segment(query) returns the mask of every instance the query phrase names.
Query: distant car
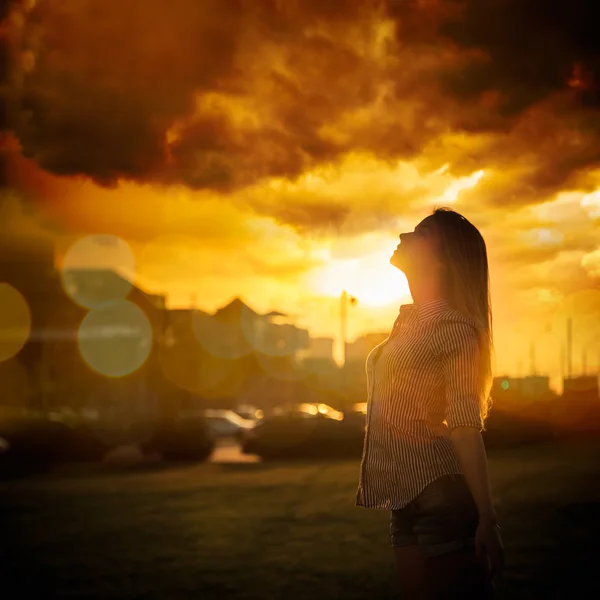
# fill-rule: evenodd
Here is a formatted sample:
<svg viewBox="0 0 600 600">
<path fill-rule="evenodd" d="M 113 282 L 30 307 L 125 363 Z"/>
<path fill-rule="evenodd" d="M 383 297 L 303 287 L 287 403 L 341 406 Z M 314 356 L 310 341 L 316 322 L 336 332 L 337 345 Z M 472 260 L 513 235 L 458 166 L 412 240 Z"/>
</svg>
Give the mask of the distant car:
<svg viewBox="0 0 600 600">
<path fill-rule="evenodd" d="M 359 403 L 355 403 L 352 407 L 352 412 L 363 413 L 361 414 L 366 415 L 368 410 L 367 406 L 367 402 L 357 402 Z"/>
<path fill-rule="evenodd" d="M 245 431 L 253 429 L 258 421 L 245 418 L 231 410 L 219 409 L 207 409 L 203 411 L 203 415 L 207 422 L 210 431 L 215 438 L 234 437 L 239 439 Z"/>
<path fill-rule="evenodd" d="M 202 462 L 207 461 L 213 453 L 215 446 L 215 440 L 209 429 L 207 421 L 202 415 L 194 414 L 189 410 L 186 415 L 183 411 L 174 418 L 158 421 L 151 437 L 139 446 L 143 454 L 148 455 L 160 454 L 165 461 Z"/>
<path fill-rule="evenodd" d="M 243 418 L 255 421 L 260 420 L 264 415 L 262 410 L 255 407 L 251 405 L 240 405 L 233 409 L 235 413 L 239 415 Z"/>
<path fill-rule="evenodd" d="M 241 442 L 242 453 L 255 454 L 265 459 L 317 459 L 340 458 L 360 458 L 364 437 L 364 428 L 360 422 L 339 418 L 337 411 L 333 413 L 335 417 L 320 411 L 315 414 L 302 410 L 296 410 L 262 419 L 252 430 L 244 433 Z"/>
<path fill-rule="evenodd" d="M 321 403 L 295 403 L 282 406 L 277 406 L 273 408 L 270 416 L 282 416 L 289 415 L 304 418 L 324 417 L 330 419 L 340 421 L 344 419 L 344 413 L 335 409 L 328 405 Z"/>
<path fill-rule="evenodd" d="M 354 426 L 359 427 L 364 431 L 366 424 L 366 404 L 360 403 L 359 405 L 355 405 L 352 410 L 344 411 L 344 423 L 348 426 Z"/>
</svg>

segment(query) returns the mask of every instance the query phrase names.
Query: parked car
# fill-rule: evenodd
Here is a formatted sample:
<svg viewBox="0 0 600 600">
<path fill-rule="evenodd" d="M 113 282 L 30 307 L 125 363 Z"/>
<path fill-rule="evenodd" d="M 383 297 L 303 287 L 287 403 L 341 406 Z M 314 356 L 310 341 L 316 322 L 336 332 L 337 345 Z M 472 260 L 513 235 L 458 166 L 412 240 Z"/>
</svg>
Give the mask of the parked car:
<svg viewBox="0 0 600 600">
<path fill-rule="evenodd" d="M 255 421 L 260 420 L 264 415 L 262 410 L 255 407 L 251 405 L 240 405 L 233 409 L 235 413 L 244 418 Z"/>
<path fill-rule="evenodd" d="M 160 454 L 164 460 L 171 461 L 203 462 L 208 460 L 214 451 L 215 445 L 214 436 L 211 434 L 207 420 L 203 417 L 180 413 L 175 418 L 158 422 L 152 436 L 146 441 L 139 445 L 144 454 Z"/>
<path fill-rule="evenodd" d="M 245 431 L 252 430 L 255 426 L 258 420 L 245 418 L 241 416 L 237 413 L 231 410 L 221 409 L 204 409 L 203 415 L 207 422 L 210 431 L 214 438 L 234 437 L 239 439 Z"/>
<path fill-rule="evenodd" d="M 324 416 L 331 419 L 341 421 L 344 417 L 344 413 L 335 409 L 332 407 L 323 403 L 306 403 L 294 403 L 285 405 L 281 405 L 273 407 L 270 414 L 271 417 L 276 416 L 294 415 L 299 417 L 310 418 L 317 416 Z"/>
<path fill-rule="evenodd" d="M 246 454 L 255 454 L 265 459 L 297 459 L 360 458 L 364 436 L 364 425 L 353 419 L 346 421 L 335 411 L 336 419 L 319 410 L 315 415 L 302 410 L 290 410 L 285 414 L 264 418 L 251 430 L 246 432 L 241 441 L 242 452 Z"/>
<path fill-rule="evenodd" d="M 24 417 L 1 424 L 0 451 L 0 477 L 9 476 L 9 477 L 44 471 L 58 464 L 70 462 L 93 462 L 101 460 L 110 448 L 84 423 L 70 423 L 38 417 Z"/>
<path fill-rule="evenodd" d="M 366 424 L 366 403 L 358 403 L 352 407 L 352 409 L 344 412 L 344 423 L 349 426 L 353 425 L 360 428 L 364 432 Z"/>
</svg>

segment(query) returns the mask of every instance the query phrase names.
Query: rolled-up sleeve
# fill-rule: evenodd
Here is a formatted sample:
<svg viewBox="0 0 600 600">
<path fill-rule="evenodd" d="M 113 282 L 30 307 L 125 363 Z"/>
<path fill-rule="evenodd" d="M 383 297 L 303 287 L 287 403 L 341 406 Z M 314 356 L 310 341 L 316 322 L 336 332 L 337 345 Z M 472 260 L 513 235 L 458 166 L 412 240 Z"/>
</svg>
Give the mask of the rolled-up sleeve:
<svg viewBox="0 0 600 600">
<path fill-rule="evenodd" d="M 482 422 L 480 410 L 480 400 L 481 392 L 479 372 L 480 358 L 480 351 L 477 331 L 474 326 L 464 322 L 447 322 L 440 325 L 437 336 L 437 342 L 443 375 L 446 403 L 445 412 L 446 420 L 449 430 L 462 426 L 469 426 L 482 430 Z"/>
</svg>

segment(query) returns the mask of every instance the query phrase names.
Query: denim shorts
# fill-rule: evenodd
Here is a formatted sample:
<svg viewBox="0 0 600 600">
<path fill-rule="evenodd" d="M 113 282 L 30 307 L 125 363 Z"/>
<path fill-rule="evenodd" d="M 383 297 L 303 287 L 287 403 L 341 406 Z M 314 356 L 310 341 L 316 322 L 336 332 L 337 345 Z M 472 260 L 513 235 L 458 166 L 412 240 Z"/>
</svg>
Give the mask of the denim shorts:
<svg viewBox="0 0 600 600">
<path fill-rule="evenodd" d="M 440 477 L 427 486 L 415 499 L 402 509 L 391 511 L 390 533 L 391 545 L 395 547 L 419 545 L 426 556 L 433 557 L 474 546 L 475 534 L 479 520 L 477 508 L 463 475 L 453 474 Z"/>
</svg>

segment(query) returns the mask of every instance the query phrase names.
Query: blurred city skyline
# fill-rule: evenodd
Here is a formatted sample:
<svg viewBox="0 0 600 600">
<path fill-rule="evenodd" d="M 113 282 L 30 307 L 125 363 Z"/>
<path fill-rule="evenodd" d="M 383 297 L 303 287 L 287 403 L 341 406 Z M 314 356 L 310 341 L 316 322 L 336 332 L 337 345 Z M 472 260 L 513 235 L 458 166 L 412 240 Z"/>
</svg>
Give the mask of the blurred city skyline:
<svg viewBox="0 0 600 600">
<path fill-rule="evenodd" d="M 147 354 L 141 356 L 138 364 L 115 365 L 112 360 L 120 339 L 142 337 L 148 338 L 144 345 L 148 350 L 154 344 L 162 344 L 160 329 L 153 334 L 145 312 L 125 302 L 133 290 L 147 299 L 155 307 L 168 313 L 166 336 L 173 336 L 173 326 L 178 332 L 177 339 L 189 328 L 199 346 L 217 356 L 235 358 L 249 351 L 290 357 L 300 365 L 306 360 L 337 384 L 338 375 L 330 370 L 336 362 L 339 369 L 346 362 L 343 378 L 347 386 L 365 385 L 361 377 L 368 352 L 387 337 L 388 330 L 369 331 L 350 339 L 346 334 L 348 310 L 355 310 L 357 299 L 343 291 L 338 301 L 340 331 L 337 336 L 318 336 L 308 327 L 297 326 L 295 316 L 275 310 L 262 314 L 238 296 L 212 312 L 200 309 L 193 293 L 187 307 L 169 308 L 166 295 L 148 293 L 114 269 L 82 266 L 81 255 L 87 253 L 89 247 L 97 244 L 114 249 L 121 258 L 130 252 L 125 242 L 110 236 L 94 236 L 80 239 L 63 258 L 63 271 L 54 268 L 54 251 L 49 243 L 42 252 L 25 251 L 20 260 L 17 256 L 3 254 L 2 267 L 4 279 L 12 280 L 17 287 L 8 284 L 8 297 L 5 282 L 0 298 L 3 305 L 3 359 L 17 351 L 17 346 L 4 352 L 11 343 L 6 336 L 11 332 L 23 341 L 40 342 L 78 341 L 85 362 L 89 362 L 86 352 L 92 356 L 91 367 L 113 377 L 119 373 L 109 373 L 104 364 L 92 364 L 97 340 L 112 339 L 115 347 L 108 362 L 124 375 L 134 371 L 145 361 Z M 519 363 L 516 373 L 498 370 L 493 373 L 502 386 L 531 385 L 541 393 L 548 385 L 557 392 L 562 392 L 563 377 L 598 374 L 598 356 L 593 356 L 594 347 L 583 346 L 579 364 L 574 354 L 571 318 L 564 341 L 571 339 L 570 356 L 568 342 L 561 346 L 561 369 L 558 377 L 537 360 L 537 349 L 544 343 L 543 339 L 532 340 L 527 363 Z M 43 317 L 42 326 L 36 314 L 37 327 L 17 332 L 25 310 L 36 311 L 37 307 L 27 307 L 26 297 L 14 298 L 24 289 L 26 296 L 43 290 L 50 304 L 56 303 L 56 285 L 49 283 L 54 279 L 59 280 L 64 299 L 89 311 L 81 323 L 69 323 L 76 329 L 55 328 L 56 315 Z M 236 341 L 226 342 L 233 332 L 213 328 L 206 319 L 220 321 L 224 318 L 237 322 L 247 349 L 241 352 L 235 350 Z M 346 336 L 345 351 L 340 360 L 339 351 L 342 336 Z M 191 367 L 185 379 L 196 377 Z M 105 309 L 116 304 L 114 312 L 93 309 Z M 217 346 L 225 340 L 226 345 L 218 351 Z M 353 394 L 360 397 L 360 390 L 354 388 Z M 232 350 L 227 350 L 227 343 L 233 343 Z M 6 327 L 7 322 L 13 326 L 10 332 Z M 103 263 L 106 268 L 106 254 Z"/>
</svg>

